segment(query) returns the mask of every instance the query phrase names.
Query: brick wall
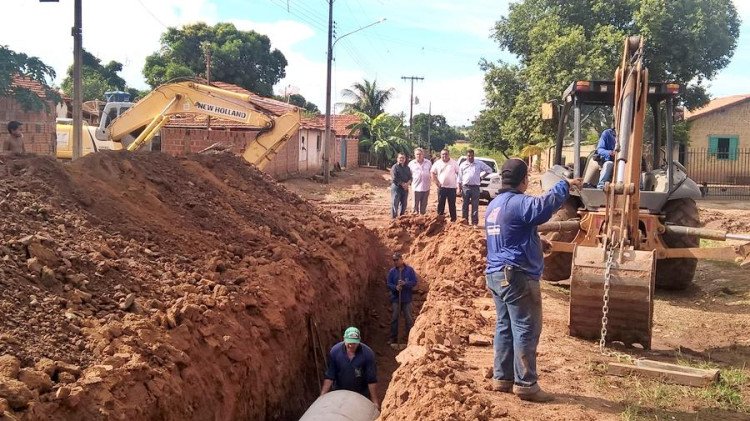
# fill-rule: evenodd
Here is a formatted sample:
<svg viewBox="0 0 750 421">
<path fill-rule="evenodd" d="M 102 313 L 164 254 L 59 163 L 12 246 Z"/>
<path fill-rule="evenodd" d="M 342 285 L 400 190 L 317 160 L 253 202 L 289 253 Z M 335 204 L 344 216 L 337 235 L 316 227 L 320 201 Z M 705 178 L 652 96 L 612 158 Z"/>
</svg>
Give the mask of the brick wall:
<svg viewBox="0 0 750 421">
<path fill-rule="evenodd" d="M 350 169 L 357 168 L 359 159 L 359 141 L 355 138 L 347 138 L 347 157 L 345 168 Z"/>
<path fill-rule="evenodd" d="M 270 163 L 265 167 L 264 171 L 278 180 L 283 180 L 294 176 L 300 173 L 299 164 L 299 134 L 297 133 L 284 145 L 277 151 L 277 153 Z"/>
<path fill-rule="evenodd" d="M 24 134 L 24 145 L 27 152 L 43 155 L 55 155 L 56 138 L 55 127 L 55 109 L 54 104 L 48 102 L 48 110 L 43 109 L 40 111 L 25 111 L 18 102 L 11 98 L 7 97 L 0 97 L 0 136 L 0 142 L 5 141 L 9 136 L 7 129 L 7 123 L 14 120 L 19 121 L 24 124 L 22 130 Z"/>
<path fill-rule="evenodd" d="M 257 131 L 238 131 L 216 130 L 209 130 L 197 128 L 167 128 L 161 129 L 161 150 L 166 153 L 173 155 L 178 155 L 190 153 L 196 153 L 215 143 L 220 142 L 231 144 L 233 153 L 240 154 L 244 148 L 245 143 L 252 140 L 257 136 Z"/>
<path fill-rule="evenodd" d="M 738 136 L 738 149 L 750 148 L 750 101 L 736 105 L 730 106 L 723 110 L 716 111 L 697 118 L 691 121 L 689 134 L 690 140 L 689 148 L 709 148 L 708 140 L 710 136 L 719 136 L 723 135 L 734 136 Z"/>
</svg>

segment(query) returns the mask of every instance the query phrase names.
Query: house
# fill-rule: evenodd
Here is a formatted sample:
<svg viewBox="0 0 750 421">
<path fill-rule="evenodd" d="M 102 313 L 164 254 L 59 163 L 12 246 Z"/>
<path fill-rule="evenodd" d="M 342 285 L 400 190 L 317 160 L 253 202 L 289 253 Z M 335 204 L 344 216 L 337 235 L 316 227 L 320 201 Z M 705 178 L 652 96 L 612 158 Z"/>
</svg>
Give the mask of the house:
<svg viewBox="0 0 750 421">
<path fill-rule="evenodd" d="M 260 129 L 249 125 L 215 117 L 210 117 L 210 130 L 208 117 L 204 115 L 185 114 L 172 117 L 168 123 L 161 129 L 159 150 L 174 155 L 198 152 L 217 142 L 228 144 L 234 153 L 241 154 L 246 144 L 254 140 Z M 270 163 L 263 170 L 278 179 L 316 174 L 322 171 L 323 155 L 322 141 L 325 136 L 325 119 L 318 116 L 310 118 L 303 117 L 299 130 L 286 144 L 279 149 Z M 259 96 L 236 85 L 213 81 L 212 85 L 234 92 L 250 95 L 252 104 L 272 116 L 279 116 L 294 109 L 291 104 Z M 340 136 L 335 132 L 336 138 L 328 143 L 331 168 L 338 162 L 342 167 L 348 158 L 351 167 L 356 166 L 358 138 L 348 136 L 348 129 L 343 137 L 345 145 L 353 144 L 342 149 Z M 355 153 L 350 153 L 350 148 L 354 149 Z"/>
<path fill-rule="evenodd" d="M 12 80 L 13 86 L 26 88 L 36 95 L 45 102 L 46 106 L 39 110 L 25 110 L 17 100 L 10 96 L 0 96 L 0 125 L 0 141 L 4 141 L 9 135 L 6 129 L 7 123 L 14 120 L 23 123 L 24 145 L 27 152 L 43 155 L 55 155 L 56 140 L 55 123 L 55 104 L 48 99 L 43 85 L 35 80 L 21 76 L 14 76 Z"/>
<path fill-rule="evenodd" d="M 681 153 L 681 160 L 687 168 L 691 177 L 699 183 L 720 184 L 750 184 L 750 94 L 723 97 L 715 99 L 699 109 L 685 112 L 685 119 L 689 124 L 689 149 Z"/>
<path fill-rule="evenodd" d="M 333 162 L 339 162 L 342 167 L 347 168 L 352 168 L 357 167 L 359 158 L 359 131 L 352 132 L 351 127 L 357 124 L 361 121 L 359 117 L 355 115 L 345 114 L 335 114 L 331 116 L 331 127 L 334 133 L 335 139 Z M 323 123 L 325 126 L 325 116 L 319 116 Z"/>
</svg>

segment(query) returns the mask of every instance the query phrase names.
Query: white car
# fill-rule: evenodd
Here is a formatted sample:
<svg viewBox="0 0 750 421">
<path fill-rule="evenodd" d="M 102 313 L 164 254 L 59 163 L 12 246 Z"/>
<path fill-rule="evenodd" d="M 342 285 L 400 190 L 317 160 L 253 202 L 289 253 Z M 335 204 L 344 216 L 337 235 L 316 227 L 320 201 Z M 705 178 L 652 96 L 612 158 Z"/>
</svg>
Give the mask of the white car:
<svg viewBox="0 0 750 421">
<path fill-rule="evenodd" d="M 498 172 L 498 164 L 494 159 L 485 157 L 475 157 L 475 159 L 483 162 L 491 168 L 493 172 L 488 174 L 484 172 L 481 176 L 480 189 L 480 199 L 490 201 L 498 195 L 501 188 L 502 183 L 500 174 Z M 459 166 L 467 159 L 466 156 L 461 156 L 458 161 Z"/>
</svg>

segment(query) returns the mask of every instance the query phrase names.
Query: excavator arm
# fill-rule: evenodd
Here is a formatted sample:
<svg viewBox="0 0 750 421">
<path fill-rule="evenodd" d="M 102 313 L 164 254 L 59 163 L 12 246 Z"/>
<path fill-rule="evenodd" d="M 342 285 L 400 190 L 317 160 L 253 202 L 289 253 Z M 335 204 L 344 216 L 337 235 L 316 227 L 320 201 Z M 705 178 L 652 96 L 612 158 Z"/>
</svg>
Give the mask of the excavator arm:
<svg viewBox="0 0 750 421">
<path fill-rule="evenodd" d="M 258 136 L 247 144 L 242 157 L 249 162 L 263 169 L 277 151 L 299 128 L 302 113 L 297 109 L 277 117 L 271 116 L 252 103 L 250 95 L 233 92 L 211 86 L 188 81 L 161 85 L 112 122 L 108 129 L 108 139 L 122 143 L 128 150 L 133 151 L 148 143 L 169 120 L 172 116 L 180 114 L 199 114 L 216 117 L 246 124 L 260 129 Z M 133 133 L 139 134 L 131 141 Z"/>
</svg>

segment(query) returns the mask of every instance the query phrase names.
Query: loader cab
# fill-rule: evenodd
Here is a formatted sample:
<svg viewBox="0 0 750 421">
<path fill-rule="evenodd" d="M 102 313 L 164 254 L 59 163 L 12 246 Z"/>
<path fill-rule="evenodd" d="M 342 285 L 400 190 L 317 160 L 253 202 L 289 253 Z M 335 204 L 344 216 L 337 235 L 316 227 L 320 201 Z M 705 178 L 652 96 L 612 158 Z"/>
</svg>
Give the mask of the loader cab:
<svg viewBox="0 0 750 421">
<path fill-rule="evenodd" d="M 600 165 L 595 158 L 596 152 L 596 141 L 602 128 L 611 127 L 614 104 L 614 81 L 575 81 L 565 90 L 561 101 L 546 104 L 542 109 L 543 119 L 557 123 L 557 130 L 551 168 L 542 176 L 542 186 L 546 191 L 562 178 L 583 178 L 586 187 L 574 193 L 579 196 L 583 207 L 593 211 L 604 206 L 606 201 L 603 191 L 596 188 L 600 173 Z M 641 165 L 641 208 L 648 209 L 650 213 L 659 213 L 668 200 L 683 198 L 700 198 L 700 189 L 694 181 L 689 179 L 686 170 L 677 160 L 673 138 L 674 102 L 680 88 L 676 83 L 649 83 L 647 101 L 651 116 L 652 124 L 650 136 L 644 132 L 644 138 L 652 138 L 651 154 L 643 157 Z M 564 155 L 571 159 L 562 160 Z M 584 134 L 584 126 L 589 128 Z M 598 126 L 599 130 L 591 129 Z"/>
</svg>

